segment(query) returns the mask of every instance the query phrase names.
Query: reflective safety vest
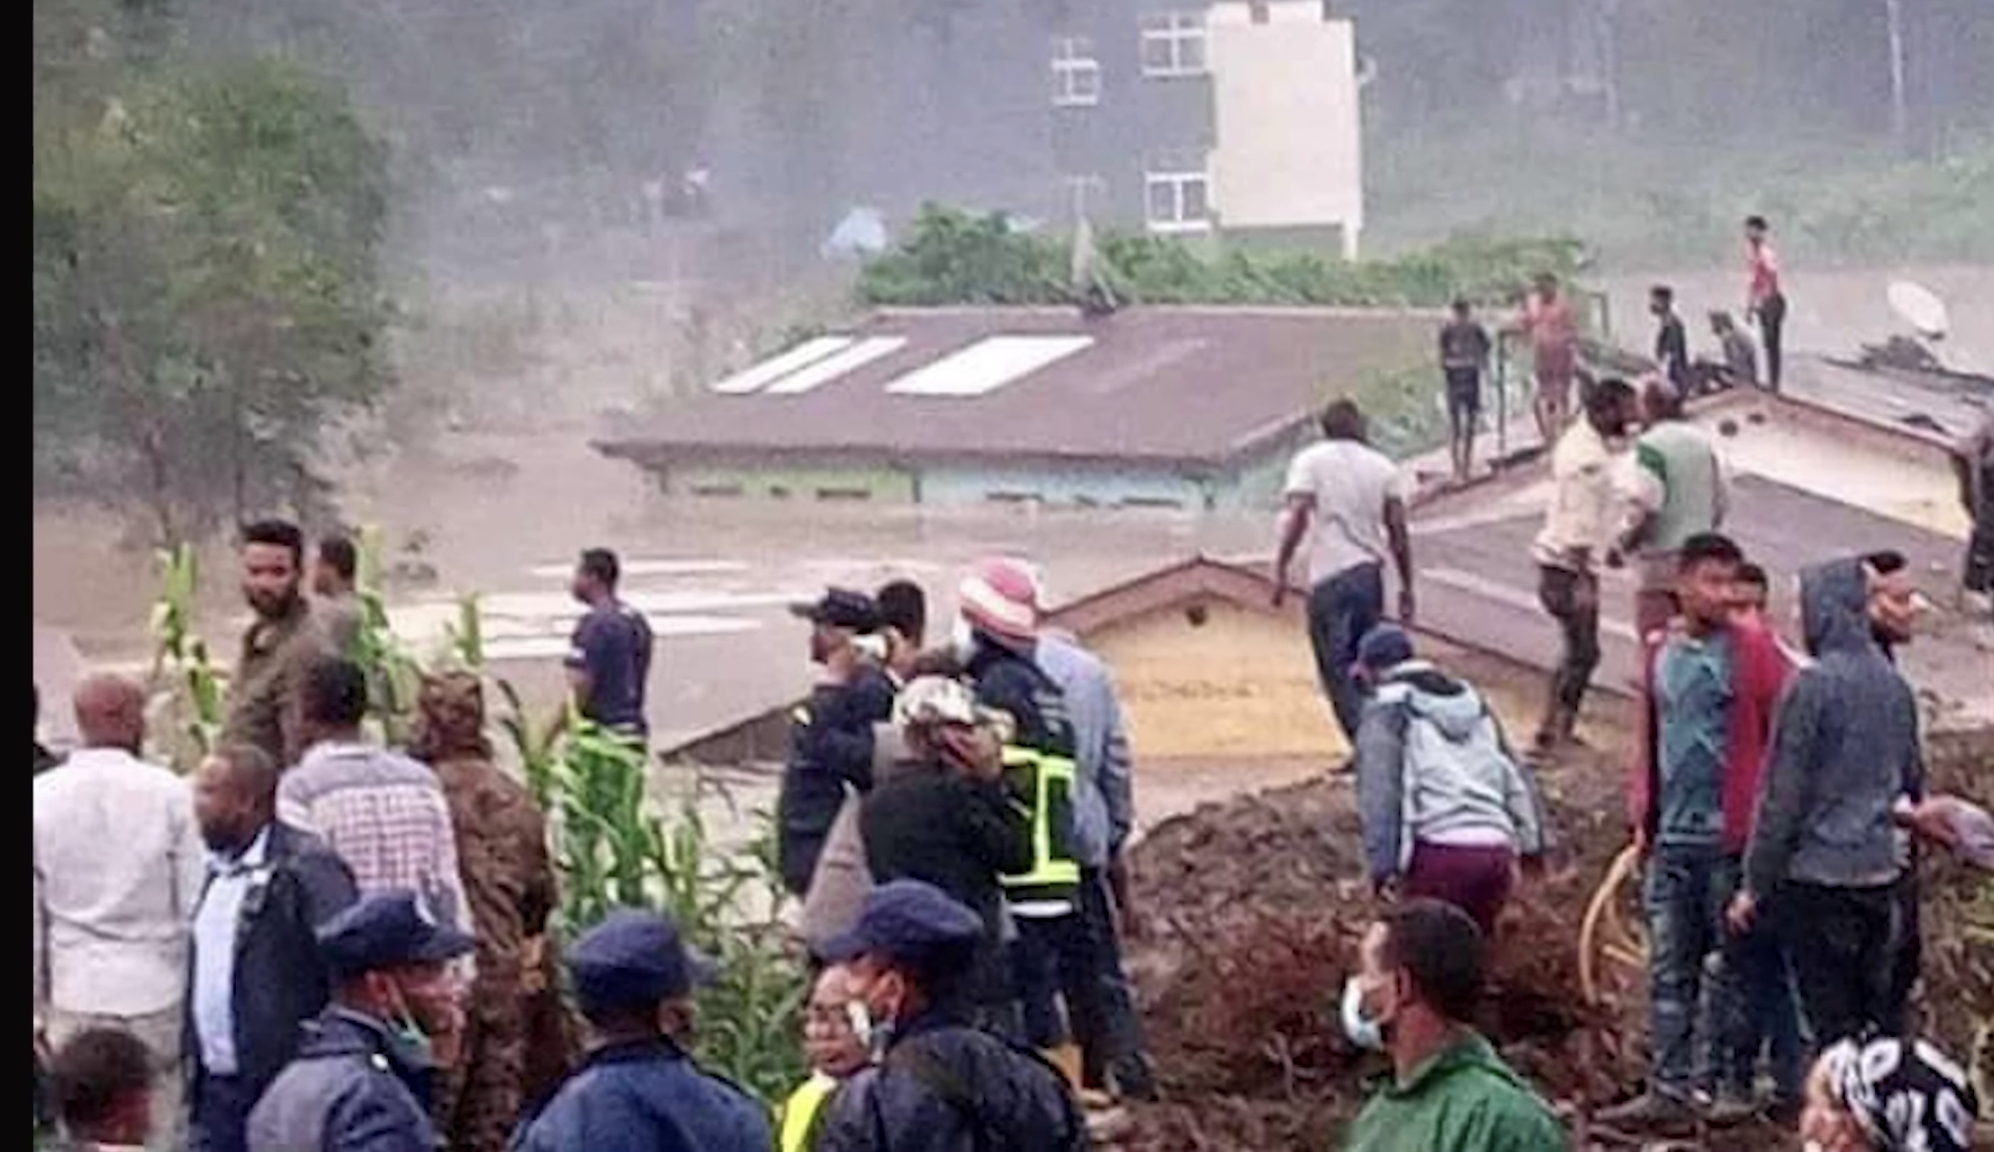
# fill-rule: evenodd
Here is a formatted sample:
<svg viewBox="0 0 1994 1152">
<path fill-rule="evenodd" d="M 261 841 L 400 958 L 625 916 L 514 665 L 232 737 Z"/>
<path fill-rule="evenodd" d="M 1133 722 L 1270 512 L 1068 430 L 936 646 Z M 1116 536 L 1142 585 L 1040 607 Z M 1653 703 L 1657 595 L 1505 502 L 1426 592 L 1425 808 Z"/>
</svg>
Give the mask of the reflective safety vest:
<svg viewBox="0 0 1994 1152">
<path fill-rule="evenodd" d="M 1076 910 L 1081 870 L 1073 852 L 1072 800 L 1077 768 L 1072 758 L 1009 744 L 1003 748 L 1004 781 L 1011 800 L 1027 814 L 1033 866 L 1029 872 L 999 877 L 1014 915 L 1043 918 Z"/>
<path fill-rule="evenodd" d="M 839 1081 L 822 1073 L 814 1073 L 809 1079 L 792 1093 L 783 1106 L 779 1138 L 779 1152 L 807 1152 L 813 1145 L 824 1105 L 841 1085 Z"/>
</svg>

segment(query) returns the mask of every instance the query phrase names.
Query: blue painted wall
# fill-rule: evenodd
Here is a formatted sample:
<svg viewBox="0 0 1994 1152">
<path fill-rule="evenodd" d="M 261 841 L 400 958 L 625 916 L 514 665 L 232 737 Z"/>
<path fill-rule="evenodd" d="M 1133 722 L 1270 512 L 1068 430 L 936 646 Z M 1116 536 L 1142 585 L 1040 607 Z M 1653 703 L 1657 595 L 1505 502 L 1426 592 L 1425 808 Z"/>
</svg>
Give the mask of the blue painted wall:
<svg viewBox="0 0 1994 1152">
<path fill-rule="evenodd" d="M 817 466 L 807 459 L 788 460 L 776 468 L 763 461 L 735 464 L 718 461 L 661 470 L 660 481 L 666 492 L 680 496 L 725 495 L 755 499 L 771 499 L 777 486 L 789 500 L 815 500 L 820 490 L 865 491 L 873 502 L 952 506 L 1034 502 L 1048 507 L 1161 508 L 1188 512 L 1256 510 L 1277 506 L 1288 460 L 1304 438 L 1274 443 L 1234 469 L 1207 478 L 1169 467 L 1108 463 L 1081 464 L 993 463 L 923 466 L 916 475 L 885 467 L 847 462 Z"/>
</svg>

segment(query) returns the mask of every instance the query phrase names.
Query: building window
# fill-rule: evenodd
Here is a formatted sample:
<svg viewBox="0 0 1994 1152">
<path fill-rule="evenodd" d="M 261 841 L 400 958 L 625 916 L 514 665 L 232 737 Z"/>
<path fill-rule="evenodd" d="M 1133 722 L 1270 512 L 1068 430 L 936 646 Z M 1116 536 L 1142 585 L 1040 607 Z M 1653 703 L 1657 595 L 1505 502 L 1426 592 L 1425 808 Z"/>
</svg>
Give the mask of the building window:
<svg viewBox="0 0 1994 1152">
<path fill-rule="evenodd" d="M 1207 232 L 1211 228 L 1208 173 L 1203 168 L 1190 170 L 1172 168 L 1145 172 L 1146 216 L 1149 229 L 1157 233 Z"/>
<path fill-rule="evenodd" d="M 1201 12 L 1169 12 L 1142 16 L 1140 54 L 1142 73 L 1148 77 L 1173 77 L 1201 75 L 1207 71 L 1205 18 Z"/>
<path fill-rule="evenodd" d="M 1052 79 L 1052 103 L 1058 107 L 1094 107 L 1100 102 L 1102 86 L 1101 67 L 1093 52 L 1091 41 L 1085 38 L 1063 37 L 1054 39 L 1051 63 Z"/>
</svg>

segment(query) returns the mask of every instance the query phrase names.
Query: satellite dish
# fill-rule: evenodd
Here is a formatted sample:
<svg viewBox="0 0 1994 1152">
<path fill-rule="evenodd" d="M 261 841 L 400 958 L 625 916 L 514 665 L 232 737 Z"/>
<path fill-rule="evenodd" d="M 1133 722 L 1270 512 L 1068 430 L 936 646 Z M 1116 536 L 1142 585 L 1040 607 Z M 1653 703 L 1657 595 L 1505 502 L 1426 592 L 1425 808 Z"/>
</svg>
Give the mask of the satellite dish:
<svg viewBox="0 0 1994 1152">
<path fill-rule="evenodd" d="M 1889 283 L 1887 295 L 1893 311 L 1921 335 L 1932 340 L 1943 339 L 1949 327 L 1947 309 L 1942 299 L 1926 288 L 1914 282 L 1900 280 Z"/>
</svg>

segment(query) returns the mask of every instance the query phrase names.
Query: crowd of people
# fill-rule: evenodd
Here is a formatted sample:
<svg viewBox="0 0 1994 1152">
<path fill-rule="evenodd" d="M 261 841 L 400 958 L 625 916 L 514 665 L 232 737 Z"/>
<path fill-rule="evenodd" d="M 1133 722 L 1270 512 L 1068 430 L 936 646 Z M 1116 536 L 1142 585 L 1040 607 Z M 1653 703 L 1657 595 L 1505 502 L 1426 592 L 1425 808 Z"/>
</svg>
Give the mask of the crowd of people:
<svg viewBox="0 0 1994 1152">
<path fill-rule="evenodd" d="M 1294 458 L 1273 577 L 1277 606 L 1286 594 L 1292 557 L 1309 542 L 1307 625 L 1330 710 L 1353 749 L 1367 862 L 1381 892 L 1449 901 L 1490 934 L 1518 873 L 1547 843 L 1530 764 L 1576 745 L 1587 691 L 1601 663 L 1601 583 L 1606 569 L 1631 570 L 1641 723 L 1629 766 L 1629 817 L 1643 864 L 1652 1070 L 1647 1091 L 1597 1114 L 1601 1124 L 1672 1133 L 1766 1116 L 1791 1124 L 1824 1088 L 1863 1095 L 1846 1073 L 1863 1059 L 1918 1066 L 1929 1094 L 1896 1107 L 1894 1126 L 1865 1121 L 1872 1147 L 1966 1148 L 1974 1099 L 1957 1069 L 1911 1035 L 1910 998 L 1920 972 L 1918 856 L 1937 846 L 1994 869 L 1994 822 L 1976 805 L 1925 790 L 1916 693 L 1894 661 L 1923 606 L 1904 555 L 1866 552 L 1810 568 L 1800 576 L 1800 648 L 1783 639 L 1767 609 L 1770 579 L 1723 533 L 1733 484 L 1717 442 L 1685 413 L 1698 384 L 1670 289 L 1654 289 L 1658 369 L 1639 383 L 1575 371 L 1568 310 L 1550 278 L 1539 281 L 1523 324 L 1536 343 L 1539 414 L 1550 450 L 1550 503 L 1534 548 L 1541 604 L 1561 631 L 1561 652 L 1529 754 L 1516 752 L 1473 689 L 1415 656 L 1409 635 L 1381 618 L 1387 564 L 1405 590 L 1399 619 L 1411 626 L 1414 577 L 1401 472 L 1366 444 L 1362 416 L 1347 402 L 1332 403 L 1321 418 L 1324 441 Z M 1489 341 L 1464 302 L 1439 335 L 1443 373 L 1456 430 L 1472 428 Z M 1974 521 L 1966 587 L 1986 588 L 1992 412 L 1981 432 L 1954 452 L 1963 503 Z M 1783 298 L 1763 219 L 1748 223 L 1752 300 L 1777 390 Z M 1472 448 L 1455 438 L 1456 473 L 1469 469 Z M 1810 1054 L 1823 1054 L 1811 1087 L 1805 1071 Z M 1771 1076 L 1770 1098 L 1759 1096 L 1761 1065 Z M 1579 414 L 1561 416 L 1575 388 Z"/>
<path fill-rule="evenodd" d="M 1781 391 L 1784 373 L 1784 322 L 1788 305 L 1781 284 L 1780 264 L 1765 217 L 1747 217 L 1743 228 L 1748 275 L 1743 314 L 1757 341 L 1729 310 L 1712 310 L 1707 317 L 1716 356 L 1692 355 L 1687 326 L 1677 311 L 1675 287 L 1659 283 L 1649 289 L 1648 308 L 1657 325 L 1652 351 L 1656 375 L 1682 397 L 1692 397 L 1733 388 L 1760 387 L 1775 394 Z M 1555 274 L 1539 274 L 1524 295 L 1519 313 L 1502 331 L 1521 338 L 1530 351 L 1532 416 L 1541 443 L 1552 446 L 1567 426 L 1582 376 L 1581 322 L 1576 306 Z M 1437 342 L 1449 431 L 1450 460 L 1456 480 L 1465 480 L 1474 472 L 1474 450 L 1483 412 L 1483 389 L 1497 346 L 1486 327 L 1475 318 L 1473 302 L 1463 297 L 1452 304 L 1450 320 L 1440 328 Z"/>
<path fill-rule="evenodd" d="M 75 1149 L 192 1148 L 205 1152 L 679 1152 L 1077 1152 L 1120 1103 L 1159 1095 L 1121 945 L 1131 906 L 1125 856 L 1135 824 L 1129 740 L 1110 668 L 1077 639 L 1046 626 L 1040 571 L 1012 557 L 977 563 L 955 590 L 956 616 L 931 636 L 926 592 L 907 580 L 798 604 L 818 682 L 793 712 L 777 810 L 778 857 L 811 983 L 802 1029 L 811 1074 L 772 1110 L 694 1059 L 695 994 L 715 971 L 657 911 L 620 909 L 560 947 L 552 928 L 559 893 L 544 814 L 494 759 L 480 678 L 465 672 L 425 677 L 406 749 L 371 740 L 355 547 L 337 536 L 308 549 L 297 526 L 272 519 L 242 531 L 242 590 L 251 609 L 220 740 L 189 780 L 146 760 L 146 694 L 136 681 L 96 674 L 73 695 L 83 745 L 63 758 L 35 746 L 35 1104 Z M 1628 777 L 1629 818 L 1645 865 L 1651 1070 L 1644 1092 L 1593 1117 L 1601 1125 L 1662 1131 L 1771 1115 L 1835 1152 L 1966 1149 L 1979 1105 L 1961 1069 L 1914 1032 L 1919 854 L 1938 847 L 1994 869 L 1994 820 L 1960 798 L 1926 794 L 1915 695 L 1894 661 L 1920 607 L 1906 559 L 1888 551 L 1850 556 L 1802 574 L 1799 648 L 1777 635 L 1766 577 L 1723 532 L 1731 485 L 1720 451 L 1683 408 L 1694 386 L 1671 296 L 1656 292 L 1662 370 L 1638 385 L 1580 373 L 1570 306 L 1547 278 L 1528 309 L 1552 496 L 1532 554 L 1563 647 L 1534 739 L 1518 748 L 1478 688 L 1419 654 L 1409 491 L 1401 466 L 1369 445 L 1363 412 L 1339 399 L 1289 471 L 1272 588 L 1277 607 L 1305 554 L 1307 633 L 1332 716 L 1348 741 L 1367 872 L 1379 907 L 1334 1011 L 1350 1044 L 1384 1053 L 1391 1069 L 1345 1138 L 1359 1152 L 1563 1148 L 1560 1118 L 1472 1027 L 1506 904 L 1555 846 L 1535 771 L 1573 745 L 1599 661 L 1603 570 L 1632 568 L 1642 719 Z M 618 556 L 596 547 L 578 557 L 567 697 L 549 739 L 579 719 L 644 748 L 653 632 L 621 596 Z M 1471 427 L 1490 342 L 1464 306 L 1440 338 L 1451 412 Z M 1774 382 L 1778 377 L 1778 266 L 1754 223 L 1752 295 Z M 1963 457 L 1962 492 L 1985 547 L 1987 449 Z M 1397 575 L 1397 610 L 1386 619 L 1387 567 Z"/>
</svg>

